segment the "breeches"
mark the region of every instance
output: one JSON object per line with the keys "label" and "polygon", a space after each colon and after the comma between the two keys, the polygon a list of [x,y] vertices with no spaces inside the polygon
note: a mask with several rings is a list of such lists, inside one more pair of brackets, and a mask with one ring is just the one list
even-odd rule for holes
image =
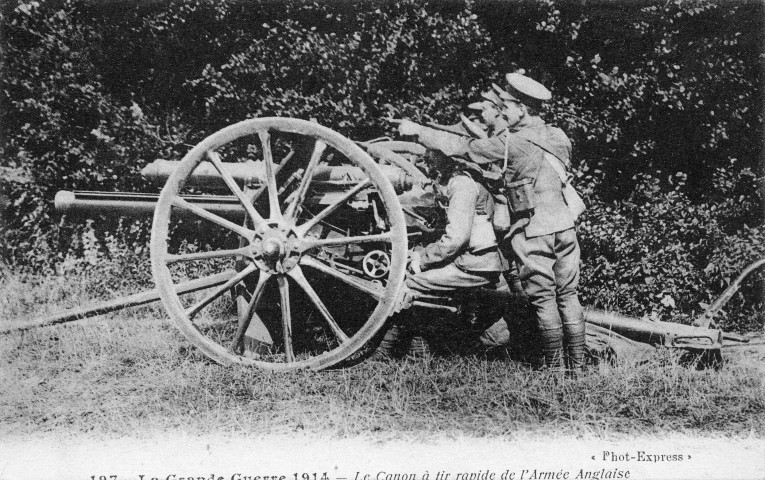
{"label": "breeches", "polygon": [[449,264],[443,267],[424,271],[407,277],[406,281],[406,285],[413,290],[423,293],[444,292],[449,292],[464,288],[480,287],[490,285],[496,285],[500,276],[499,272],[466,272],[460,269],[453,264]]}
{"label": "breeches", "polygon": [[562,350],[562,341],[565,337],[569,353],[579,358],[571,359],[576,363],[580,363],[584,341],[584,322],[583,311],[577,295],[579,275],[580,250],[574,228],[564,231],[532,238],[527,238],[523,229],[510,238],[521,283],[536,315],[540,332],[545,342],[546,357],[549,363],[553,350]]}

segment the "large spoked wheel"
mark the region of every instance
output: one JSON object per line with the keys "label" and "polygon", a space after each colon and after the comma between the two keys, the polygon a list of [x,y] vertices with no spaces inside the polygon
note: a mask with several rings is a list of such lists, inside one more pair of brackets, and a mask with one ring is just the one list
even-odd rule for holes
{"label": "large spoked wheel", "polygon": [[[332,130],[301,119],[263,118],[243,121],[216,132],[194,147],[179,163],[160,194],[153,221],[151,248],[152,274],[165,308],[182,333],[208,357],[222,364],[240,363],[268,369],[327,368],[348,358],[371,340],[394,310],[405,272],[407,242],[406,223],[394,188],[379,166],[358,145]],[[177,296],[176,286],[191,276],[208,277],[235,267],[236,271],[225,284],[190,300]],[[239,217],[232,217],[191,198],[213,198],[207,190],[212,184],[224,188]],[[385,278],[368,279],[360,265],[370,252],[382,252],[390,258]],[[226,293],[237,287],[246,292],[246,303],[238,316],[226,315]],[[256,322],[273,341],[264,348],[248,348],[247,333]],[[192,172],[206,171],[204,182]]]}

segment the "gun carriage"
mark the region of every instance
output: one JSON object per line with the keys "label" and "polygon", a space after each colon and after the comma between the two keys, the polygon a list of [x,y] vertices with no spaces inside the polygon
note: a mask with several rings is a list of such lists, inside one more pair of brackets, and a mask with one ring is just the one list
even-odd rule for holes
{"label": "gun carriage", "polygon": [[[247,120],[222,129],[199,143],[180,161],[157,160],[142,170],[145,180],[165,183],[160,194],[80,192],[58,192],[55,207],[62,213],[152,214],[151,267],[155,290],[11,326],[5,331],[55,324],[160,300],[173,322],[188,340],[214,361],[226,364],[238,363],[267,369],[328,368],[357,357],[402,307],[431,308],[445,314],[459,314],[464,296],[415,298],[407,295],[404,283],[408,248],[438,235],[439,210],[416,163],[425,148],[416,144],[386,139],[357,143],[319,124],[303,120],[273,117]],[[661,322],[651,322],[595,311],[587,311],[588,328],[605,329],[647,344],[719,352],[724,340],[744,340],[711,328],[714,315],[733,294],[727,291],[699,321],[697,327]],[[752,266],[731,286],[732,290],[765,259]]]}

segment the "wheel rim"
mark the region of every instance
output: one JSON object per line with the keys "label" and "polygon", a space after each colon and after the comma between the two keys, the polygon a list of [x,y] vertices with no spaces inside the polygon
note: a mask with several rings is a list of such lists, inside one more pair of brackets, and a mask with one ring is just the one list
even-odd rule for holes
{"label": "wheel rim", "polygon": [[[405,221],[394,189],[383,172],[361,148],[338,133],[314,123],[295,119],[264,118],[243,121],[216,132],[197,145],[183,158],[167,181],[160,195],[153,221],[151,250],[152,272],[165,309],[183,334],[208,357],[223,364],[240,363],[268,369],[325,368],[341,362],[365,345],[382,326],[395,307],[396,299],[404,278],[407,242]],[[204,161],[211,163],[228,189],[239,201],[249,223],[242,226],[192,204],[181,198],[194,170]],[[237,261],[241,269],[226,284],[185,306],[176,293],[173,269],[176,265]],[[191,213],[208,228],[217,228],[240,238],[240,248],[221,248],[195,253],[173,251],[171,225],[180,213]],[[337,251],[354,252],[358,249],[384,250],[390,253],[390,264],[385,281],[370,282],[339,266]],[[244,281],[253,284],[245,315],[237,322],[221,321],[213,328],[201,324],[200,318],[210,316],[205,311],[231,289]],[[279,311],[280,322],[270,322],[269,329],[282,345],[266,355],[253,355],[243,347],[244,335],[256,313],[264,311]],[[255,144],[261,163],[251,173],[262,185],[254,203],[228,169],[242,160],[227,149],[238,148],[244,142],[249,152]],[[339,292],[341,296],[370,305],[371,312],[362,325],[358,319],[350,324],[332,312]],[[286,162],[274,148],[282,148],[291,141],[309,148],[299,150],[311,158],[294,158],[286,168]],[[356,221],[353,208],[361,208],[365,219],[372,210],[377,223]],[[322,289],[328,283],[345,286],[345,291],[328,293]],[[311,340],[312,332],[302,332],[301,328],[314,329],[327,338],[317,341]],[[297,302],[312,319],[295,318]],[[342,229],[343,235],[334,230],[346,218]],[[333,180],[336,171],[341,171],[340,181]],[[323,350],[315,346],[323,341],[326,345]],[[279,295],[267,295],[275,288]]]}

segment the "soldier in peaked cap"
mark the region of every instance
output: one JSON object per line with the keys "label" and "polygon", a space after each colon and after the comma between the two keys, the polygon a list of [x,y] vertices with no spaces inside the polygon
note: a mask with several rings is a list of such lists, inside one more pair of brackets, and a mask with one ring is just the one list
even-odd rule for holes
{"label": "soldier in peaked cap", "polygon": [[575,218],[569,210],[563,195],[564,184],[555,161],[567,167],[570,163],[571,143],[563,131],[548,125],[538,116],[541,102],[551,99],[551,93],[541,84],[519,73],[511,73],[506,76],[509,92],[498,87],[484,97],[499,108],[488,108],[485,117],[493,134],[485,139],[470,139],[441,132],[407,121],[399,125],[399,134],[417,136],[420,143],[431,148],[437,148],[449,156],[461,156],[481,165],[494,164],[503,168],[506,190],[512,213],[512,227],[502,243],[506,256],[515,260],[523,288],[532,305],[543,342],[544,365],[559,372],[566,368],[575,373],[583,368],[585,334],[583,312],[577,296],[580,251],[574,226]]}
{"label": "soldier in peaked cap", "polygon": [[492,83],[492,88],[496,95],[503,101],[518,101],[518,99],[505,90],[494,83]]}
{"label": "soldier in peaked cap", "polygon": [[[460,122],[452,125],[441,125],[434,123],[428,123],[426,126],[458,135],[468,136],[476,138],[485,138],[487,134],[481,125],[477,124],[464,115],[460,113]],[[491,104],[487,99],[482,102],[471,103],[467,108],[481,111],[485,108],[483,104]]]}
{"label": "soldier in peaked cap", "polygon": [[540,83],[520,73],[507,73],[505,78],[510,89],[519,94],[520,100],[523,101],[524,97],[542,102],[550,100],[553,97],[550,91]]}
{"label": "soldier in peaked cap", "polygon": [[[571,213],[562,194],[566,169],[570,166],[571,142],[562,130],[544,124],[539,115],[542,102],[552,99],[551,92],[540,83],[520,73],[508,73],[505,78],[511,95],[519,100],[514,106],[522,116],[515,135],[527,141],[532,147],[532,152],[514,151],[513,156],[520,156],[539,164],[537,172],[533,176],[535,205],[530,209],[528,223],[512,232],[509,239],[524,289],[536,314],[545,357],[545,364],[557,369],[564,358],[569,369],[575,372],[582,370],[585,338],[584,316],[577,294],[579,271],[580,251]],[[518,170],[513,177],[522,181],[528,173]],[[543,160],[538,162],[540,152]]]}

